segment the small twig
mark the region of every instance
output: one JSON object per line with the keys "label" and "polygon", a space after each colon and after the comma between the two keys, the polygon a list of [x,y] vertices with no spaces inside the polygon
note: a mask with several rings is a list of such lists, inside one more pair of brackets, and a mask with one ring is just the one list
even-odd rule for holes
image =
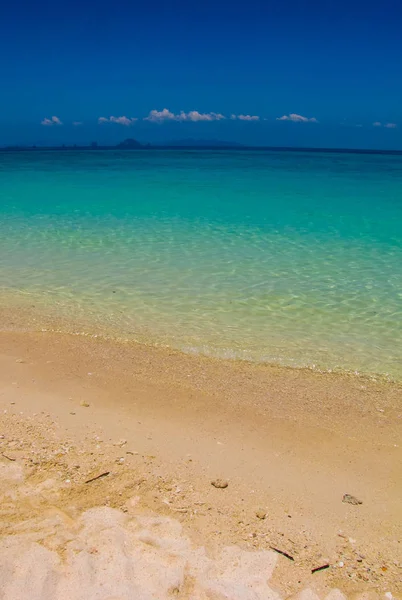
{"label": "small twig", "polygon": [[12,462],[16,461],[16,459],[8,456],[6,454],[2,453],[0,454],[5,458],[10,461],[14,461]]}
{"label": "small twig", "polygon": [[311,570],[312,575],[313,574],[329,568],[331,566],[328,563],[321,566],[315,568]]}
{"label": "small twig", "polygon": [[166,499],[163,499],[162,502],[168,506],[170,510],[174,511],[175,512],[186,513],[188,512],[188,508],[176,508],[172,506],[170,501]]}
{"label": "small twig", "polygon": [[102,478],[107,476],[111,473],[109,472],[104,472],[99,475],[92,478],[86,481],[85,480],[85,484],[87,484]]}
{"label": "small twig", "polygon": [[282,555],[292,561],[294,561],[294,557],[289,554],[275,547],[271,546],[270,547],[271,549]]}

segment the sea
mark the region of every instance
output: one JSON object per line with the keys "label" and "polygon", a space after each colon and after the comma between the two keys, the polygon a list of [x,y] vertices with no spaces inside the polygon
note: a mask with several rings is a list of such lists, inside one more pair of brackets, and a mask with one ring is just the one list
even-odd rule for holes
{"label": "sea", "polygon": [[[24,151],[0,153],[0,301],[3,306],[36,307],[38,314],[51,315],[67,330],[168,347],[189,353],[329,371],[345,371],[402,381],[402,155],[238,149],[146,149],[133,151],[113,150]],[[40,328],[40,317],[34,326]]]}

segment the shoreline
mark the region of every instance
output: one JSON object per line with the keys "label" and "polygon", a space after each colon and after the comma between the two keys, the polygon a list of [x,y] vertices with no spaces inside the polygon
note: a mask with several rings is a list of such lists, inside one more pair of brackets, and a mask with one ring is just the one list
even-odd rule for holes
{"label": "shoreline", "polygon": [[[119,344],[105,339],[43,332],[1,331],[0,340],[2,430],[7,432],[19,431],[22,439],[39,439],[36,421],[49,420],[49,432],[60,441],[71,440],[84,451],[89,462],[86,475],[104,470],[116,471],[116,460],[124,481],[134,473],[146,479],[146,492],[140,492],[143,508],[179,519],[193,542],[211,549],[223,544],[232,544],[250,550],[268,550],[274,546],[297,558],[294,562],[280,555],[274,574],[275,585],[285,597],[317,584],[321,595],[335,586],[348,595],[373,589],[377,593],[400,593],[402,529],[401,485],[402,387],[398,384],[357,377],[187,355],[174,350],[131,344]],[[183,498],[157,486],[161,475],[185,491]],[[84,493],[81,508],[104,505],[104,499]],[[357,496],[364,504],[355,507],[341,502],[345,492]],[[332,567],[313,577],[310,571],[326,558]],[[47,476],[58,469],[47,460],[38,467]],[[228,489],[215,489],[210,483],[219,477],[228,481]],[[71,497],[62,500],[63,510],[71,510]],[[261,520],[255,516],[261,508],[268,516]],[[2,310],[0,319],[3,323],[11,316]],[[115,483],[126,499],[125,485]],[[97,488],[108,485],[107,477]]]}
{"label": "shoreline", "polygon": [[[113,327],[106,327],[104,323],[91,322],[81,316],[73,320],[62,313],[57,313],[56,305],[51,303],[39,307],[35,304],[28,306],[22,302],[20,297],[11,294],[12,302],[8,302],[0,308],[0,332],[8,332],[47,333],[56,335],[88,338],[127,347],[127,348],[141,346],[159,351],[191,357],[219,362],[255,366],[268,369],[291,370],[314,373],[328,376],[357,378],[361,380],[389,384],[402,387],[402,380],[391,376],[387,373],[380,373],[360,371],[337,366],[331,368],[317,365],[282,364],[276,361],[255,360],[251,358],[237,356],[231,357],[216,354],[204,351],[179,348],[166,343],[150,340],[144,331],[124,335]],[[1,295],[9,301],[9,291]]]}

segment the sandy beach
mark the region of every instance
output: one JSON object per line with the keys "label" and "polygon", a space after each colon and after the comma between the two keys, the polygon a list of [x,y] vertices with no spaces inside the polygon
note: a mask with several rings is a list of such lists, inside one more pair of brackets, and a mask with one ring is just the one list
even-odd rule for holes
{"label": "sandy beach", "polygon": [[0,600],[402,600],[402,0],[363,3],[356,0],[249,2],[166,0],[112,4],[107,0],[55,2],[3,2],[0,23],[1,76],[0,125]]}
{"label": "sandy beach", "polygon": [[[401,388],[398,384],[358,377],[210,359],[137,344],[123,344],[91,337],[48,332],[4,331],[0,333],[1,470],[2,484],[1,513],[1,599],[28,598],[120,598],[285,598],[299,594],[312,598],[363,597],[368,599],[401,597],[402,515]],[[3,311],[2,323],[10,323],[10,315]]]}

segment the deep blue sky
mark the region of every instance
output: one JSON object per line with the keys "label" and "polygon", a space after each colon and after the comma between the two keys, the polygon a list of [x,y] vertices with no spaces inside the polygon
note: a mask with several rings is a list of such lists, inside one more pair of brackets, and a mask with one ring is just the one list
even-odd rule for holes
{"label": "deep blue sky", "polygon": [[[187,138],[222,139],[251,144],[402,149],[402,0],[287,0],[251,0],[247,2],[162,0],[121,2],[73,0],[53,2],[17,0],[2,4],[0,15],[0,145],[15,143],[114,142],[129,137],[152,142]],[[143,120],[151,111],[166,108],[174,115],[191,112],[223,114],[227,119],[191,122],[189,117],[174,117],[158,123]],[[111,116],[138,118],[131,126],[114,123],[98,124],[98,118]],[[275,120],[290,113],[316,119],[318,123]],[[250,121],[229,118],[231,114],[257,116],[260,120]],[[64,124],[40,125],[56,116]]]}

